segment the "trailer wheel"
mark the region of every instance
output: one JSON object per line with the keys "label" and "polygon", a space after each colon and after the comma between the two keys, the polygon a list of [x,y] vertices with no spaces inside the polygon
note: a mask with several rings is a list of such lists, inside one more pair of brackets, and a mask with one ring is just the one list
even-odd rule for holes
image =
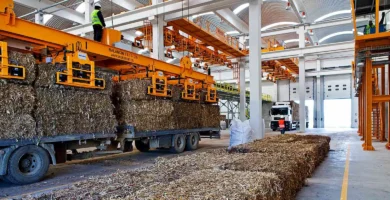
{"label": "trailer wheel", "polygon": [[186,141],[186,145],[185,149],[188,151],[192,151],[197,149],[199,144],[199,134],[195,133],[191,133],[191,134],[187,136]]}
{"label": "trailer wheel", "polygon": [[29,146],[24,146],[16,150],[12,154],[8,162],[8,167],[7,174],[3,177],[7,181],[16,184],[28,184],[40,181],[44,176],[48,170],[50,163],[49,156],[47,152],[42,148],[38,146],[32,145],[27,145]]}
{"label": "trailer wheel", "polygon": [[123,145],[124,143],[123,152],[129,152],[133,151],[133,145],[132,141],[125,141],[124,140]]}
{"label": "trailer wheel", "polygon": [[136,140],[135,143],[136,148],[141,152],[148,152],[150,150],[149,141],[150,140]]}
{"label": "trailer wheel", "polygon": [[184,151],[186,144],[186,142],[185,135],[182,134],[178,134],[173,136],[173,143],[171,149],[170,149],[172,153],[182,153]]}

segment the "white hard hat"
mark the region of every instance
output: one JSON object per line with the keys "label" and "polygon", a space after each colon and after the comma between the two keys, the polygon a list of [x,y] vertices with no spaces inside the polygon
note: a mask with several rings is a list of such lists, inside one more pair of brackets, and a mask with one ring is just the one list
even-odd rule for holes
{"label": "white hard hat", "polygon": [[101,9],[101,4],[99,3],[95,3],[95,7],[100,7]]}

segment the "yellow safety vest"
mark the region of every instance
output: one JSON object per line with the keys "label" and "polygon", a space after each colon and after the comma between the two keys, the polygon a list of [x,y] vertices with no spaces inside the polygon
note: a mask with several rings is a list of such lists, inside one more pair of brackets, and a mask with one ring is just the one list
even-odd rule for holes
{"label": "yellow safety vest", "polygon": [[94,25],[98,25],[103,26],[103,25],[98,16],[98,12],[101,12],[98,10],[94,10],[91,15],[92,20],[92,24]]}

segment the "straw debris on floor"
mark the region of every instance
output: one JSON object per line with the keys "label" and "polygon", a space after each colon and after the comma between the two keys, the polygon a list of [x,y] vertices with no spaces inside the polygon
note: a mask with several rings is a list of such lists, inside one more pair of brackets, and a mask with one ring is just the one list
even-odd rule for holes
{"label": "straw debris on floor", "polygon": [[[146,168],[128,171],[124,170],[104,176],[97,176],[81,182],[70,188],[42,196],[40,199],[56,198],[61,199],[189,199],[251,199],[288,200],[294,199],[298,191],[305,184],[305,180],[314,172],[310,169],[315,167],[317,163],[312,161],[322,161],[329,150],[330,137],[316,136],[281,135],[260,140],[244,145],[239,146],[231,151],[222,148],[188,155],[174,157],[170,159],[164,158],[157,158],[153,166]],[[302,144],[308,145],[308,148],[302,148]],[[246,148],[246,154],[239,149]],[[270,147],[264,144],[271,143]]]}

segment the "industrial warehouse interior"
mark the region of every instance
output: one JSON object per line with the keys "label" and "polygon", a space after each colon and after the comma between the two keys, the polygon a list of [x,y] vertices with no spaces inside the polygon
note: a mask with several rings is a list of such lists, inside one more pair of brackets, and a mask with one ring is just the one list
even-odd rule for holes
{"label": "industrial warehouse interior", "polygon": [[0,199],[177,199],[330,200],[364,199],[375,200],[389,199],[390,189],[386,184],[390,176],[390,125],[390,0],[0,0]]}

